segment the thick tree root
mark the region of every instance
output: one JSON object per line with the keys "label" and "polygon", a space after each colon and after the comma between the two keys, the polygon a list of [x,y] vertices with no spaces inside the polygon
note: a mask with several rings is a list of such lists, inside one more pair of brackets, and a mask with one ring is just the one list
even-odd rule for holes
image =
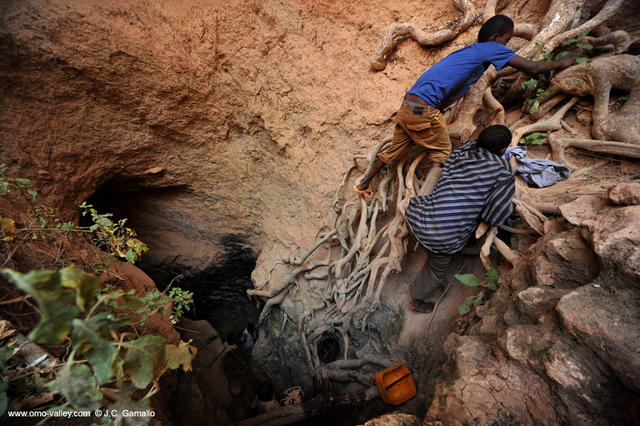
{"label": "thick tree root", "polygon": [[[574,97],[561,108],[551,117],[546,120],[536,122],[519,128],[514,131],[512,137],[511,146],[516,146],[521,138],[529,133],[538,132],[548,132],[558,130],[562,127],[561,121],[570,108],[577,102],[578,98]],[[515,160],[513,159],[512,166],[515,171]]]}
{"label": "thick tree root", "polygon": [[622,30],[618,30],[597,38],[591,37],[586,37],[586,40],[592,45],[597,48],[601,49],[607,46],[612,45],[614,54],[620,54],[624,53],[628,49],[631,44],[631,38],[627,32]]}
{"label": "thick tree root", "polygon": [[428,34],[415,25],[410,23],[395,23],[390,25],[385,32],[383,39],[372,59],[370,68],[374,71],[382,71],[386,66],[386,62],[388,57],[395,48],[398,42],[407,38],[411,38],[423,46],[436,46],[453,39],[460,33],[468,29],[475,21],[479,15],[473,4],[468,0],[454,0],[455,7],[463,13],[461,21],[455,29],[447,29]]}
{"label": "thick tree root", "polygon": [[[621,7],[625,0],[608,0],[596,16],[586,22],[578,27],[558,35],[554,37],[545,44],[546,51],[551,52],[563,42],[571,38],[574,38],[589,32],[615,14],[616,11]],[[539,53],[539,57],[541,58],[541,53]]]}
{"label": "thick tree root", "polygon": [[568,164],[565,155],[565,148],[572,147],[598,153],[618,155],[627,157],[640,159],[640,146],[621,142],[584,139],[578,139],[562,138],[552,133],[547,140],[552,150],[552,156],[554,161],[563,164]]}
{"label": "thick tree root", "polygon": [[[554,77],[548,90],[551,94],[564,93],[580,96],[590,94],[594,97],[593,122],[591,133],[594,139],[602,140],[611,139],[640,145],[640,58],[630,55],[618,55],[597,58],[585,63],[565,69]],[[612,88],[626,90],[630,92],[628,99],[617,113],[609,113],[609,101]]]}

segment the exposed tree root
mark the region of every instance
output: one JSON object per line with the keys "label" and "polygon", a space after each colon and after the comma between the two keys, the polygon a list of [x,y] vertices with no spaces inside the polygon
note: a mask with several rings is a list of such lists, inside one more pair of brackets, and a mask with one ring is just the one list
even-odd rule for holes
{"label": "exposed tree root", "polygon": [[[441,167],[432,167],[426,175],[420,168],[424,154],[407,164],[399,164],[382,178],[372,200],[343,190],[357,166],[356,161],[345,173],[331,205],[337,215],[333,229],[323,231],[314,245],[301,256],[284,258],[275,263],[263,288],[248,291],[248,295],[267,299],[259,318],[263,324],[273,307],[281,304],[284,312],[296,305],[295,312],[284,313],[283,328],[287,323],[286,318],[296,318],[299,337],[311,375],[316,384],[346,381],[370,383],[372,377],[361,370],[370,364],[386,366],[387,360],[380,361],[359,353],[349,346],[355,329],[361,330],[375,348],[380,347],[379,336],[369,332],[368,319],[379,308],[381,295],[390,274],[401,271],[407,248],[408,231],[403,219],[410,197],[430,194],[442,173]],[[547,119],[538,120],[567,98],[562,93],[580,96],[590,93],[595,96],[594,133],[614,135],[608,111],[609,91],[613,87],[629,90],[631,95],[618,114],[636,122],[623,126],[624,131],[640,124],[640,59],[626,55],[595,59],[588,63],[571,67],[554,77],[550,92],[556,96],[533,114],[514,125],[512,145],[531,132],[553,132],[563,128],[572,129],[562,120],[579,98],[573,97]],[[590,30],[608,18],[620,6],[621,0],[608,0],[598,15],[576,28],[565,32],[582,3],[578,0],[553,0],[536,36],[531,25],[516,26],[516,34],[531,40],[529,44],[517,52],[521,56],[537,55],[539,50],[536,44],[544,45],[549,53],[563,41]],[[400,40],[410,37],[422,45],[438,45],[453,38],[473,24],[479,14],[469,0],[455,0],[456,8],[462,12],[461,22],[454,28],[427,35],[413,24],[394,24],[389,26],[372,62],[372,70],[383,70],[387,58]],[[451,136],[465,139],[474,127],[474,116],[483,105],[494,111],[503,107],[491,92],[490,86],[496,78],[514,70],[496,71],[491,67],[466,95],[449,130]],[[562,138],[551,133],[548,139],[555,160],[564,164],[564,149],[570,147],[640,159],[640,142],[617,138],[628,143]],[[546,214],[559,214],[558,206],[551,202],[535,202],[530,190],[519,179],[516,184],[516,211],[536,234],[543,235],[548,225]],[[497,229],[481,225],[476,237],[489,230],[479,257],[487,270],[492,267],[489,256],[492,247],[515,266],[521,257],[497,237]],[[344,359],[325,365],[320,362],[317,345],[327,332],[337,336],[343,345]],[[615,32],[591,41],[598,47],[613,44],[617,53],[628,47],[628,35]],[[368,175],[378,154],[390,140],[384,140],[372,151],[364,175]],[[484,12],[486,18],[495,15],[495,0],[489,0]],[[280,282],[270,282],[275,267],[285,268]],[[318,252],[327,254],[325,261],[313,260]],[[497,122],[504,123],[504,111],[497,116]],[[324,286],[318,285],[317,280],[327,281]],[[289,298],[297,303],[281,303]],[[530,119],[539,121],[521,125]],[[512,230],[530,234],[528,230]]]}
{"label": "exposed tree root", "polygon": [[[617,55],[597,58],[585,63],[565,69],[554,77],[548,90],[551,94],[564,93],[581,96],[590,94],[594,97],[593,122],[591,133],[594,139],[602,140],[611,139],[634,144],[640,144],[640,58],[630,55]],[[630,92],[629,97],[620,110],[615,113],[609,113],[609,103],[611,88],[626,90]]]}
{"label": "exposed tree root", "polygon": [[460,33],[466,30],[472,25],[479,15],[472,3],[468,0],[454,0],[455,7],[463,13],[461,21],[457,27],[453,29],[447,29],[428,34],[415,25],[410,23],[395,23],[390,25],[387,29],[381,43],[375,53],[371,61],[371,70],[376,71],[382,71],[386,66],[386,62],[388,57],[395,48],[398,42],[410,37],[422,46],[436,46],[453,39]]}
{"label": "exposed tree root", "polygon": [[591,37],[586,37],[586,40],[592,45],[597,48],[602,48],[611,45],[615,54],[620,54],[624,52],[628,49],[631,44],[631,38],[627,32],[622,30],[614,31],[606,35],[597,38]]}
{"label": "exposed tree root", "polygon": [[545,120],[536,122],[519,128],[513,132],[511,146],[516,146],[521,138],[529,133],[538,132],[548,132],[558,130],[562,127],[561,121],[570,108],[577,102],[578,98],[574,97],[561,108],[551,117]]}
{"label": "exposed tree root", "polygon": [[586,22],[578,27],[557,35],[547,42],[545,45],[547,52],[551,52],[563,42],[571,38],[577,37],[584,33],[588,33],[589,32],[612,16],[619,8],[623,4],[624,0],[608,0],[596,16]]}
{"label": "exposed tree root", "polygon": [[563,164],[568,164],[565,155],[565,148],[572,147],[598,153],[611,154],[640,159],[640,146],[621,142],[608,141],[585,139],[578,139],[562,138],[552,133],[547,140],[552,150],[553,161]]}

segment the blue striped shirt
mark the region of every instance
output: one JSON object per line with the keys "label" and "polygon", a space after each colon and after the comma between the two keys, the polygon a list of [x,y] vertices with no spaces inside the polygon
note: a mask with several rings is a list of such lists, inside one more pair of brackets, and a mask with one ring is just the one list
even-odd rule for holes
{"label": "blue striped shirt", "polygon": [[446,161],[439,181],[430,195],[415,197],[411,199],[405,214],[406,221],[410,229],[419,242],[429,250],[436,253],[453,254],[461,250],[475,231],[481,220],[492,226],[502,225],[513,212],[514,207],[512,201],[515,191],[515,178],[508,161],[482,148],[476,148],[476,140],[470,140],[454,151]]}

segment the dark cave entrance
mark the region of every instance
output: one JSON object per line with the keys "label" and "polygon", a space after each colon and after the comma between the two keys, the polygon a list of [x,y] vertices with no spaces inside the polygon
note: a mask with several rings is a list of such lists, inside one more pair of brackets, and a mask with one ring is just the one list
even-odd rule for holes
{"label": "dark cave entrance", "polygon": [[[94,206],[100,214],[112,213],[114,221],[127,218],[126,226],[135,230],[139,239],[148,245],[149,251],[135,264],[154,280],[159,291],[165,290],[169,285],[193,292],[194,305],[184,316],[193,320],[207,320],[216,330],[223,340],[238,340],[249,323],[257,324],[260,309],[246,296],[246,290],[252,288],[251,273],[255,267],[257,255],[250,246],[246,235],[236,234],[217,236],[215,248],[217,254],[214,261],[202,269],[181,264],[180,257],[183,253],[175,253],[175,262],[159,262],[151,260],[150,253],[156,248],[167,244],[162,238],[169,239],[180,231],[180,221],[188,221],[180,211],[163,211],[163,202],[175,205],[176,201],[188,194],[187,188],[142,189],[138,182],[126,179],[116,178],[105,182],[86,202]],[[91,225],[91,218],[80,215],[79,224],[86,226]],[[158,228],[167,227],[167,232],[158,232]],[[188,241],[191,235],[185,235],[183,240]],[[159,221],[159,217],[167,223]]]}

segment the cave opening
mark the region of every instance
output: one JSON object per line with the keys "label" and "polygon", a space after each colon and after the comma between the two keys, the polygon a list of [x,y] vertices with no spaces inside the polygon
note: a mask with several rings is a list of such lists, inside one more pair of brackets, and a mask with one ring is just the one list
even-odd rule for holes
{"label": "cave opening", "polygon": [[[146,243],[150,250],[135,264],[155,282],[160,292],[170,287],[178,287],[193,293],[193,305],[184,317],[194,320],[207,320],[224,340],[232,343],[238,341],[248,324],[258,324],[259,308],[247,297],[246,290],[253,287],[251,273],[255,267],[257,256],[249,244],[247,236],[239,233],[218,235],[193,249],[203,251],[202,246],[210,245],[211,250],[217,252],[213,260],[205,266],[195,267],[182,261],[185,253],[169,253],[170,261],[154,259],[153,252],[173,247],[171,240],[180,239],[179,247],[186,251],[191,250],[190,242],[200,237],[190,228],[189,215],[177,208],[189,193],[185,187],[159,188],[144,188],[132,179],[117,178],[108,180],[85,202],[94,206],[100,214],[111,213],[114,221],[127,218],[126,226],[132,228],[137,234],[137,238]],[[91,217],[79,215],[80,226],[92,225]]]}
{"label": "cave opening", "polygon": [[337,337],[333,333],[327,332],[320,339],[317,345],[317,350],[320,361],[326,364],[330,363],[337,360],[340,356],[342,352],[340,342]]}

